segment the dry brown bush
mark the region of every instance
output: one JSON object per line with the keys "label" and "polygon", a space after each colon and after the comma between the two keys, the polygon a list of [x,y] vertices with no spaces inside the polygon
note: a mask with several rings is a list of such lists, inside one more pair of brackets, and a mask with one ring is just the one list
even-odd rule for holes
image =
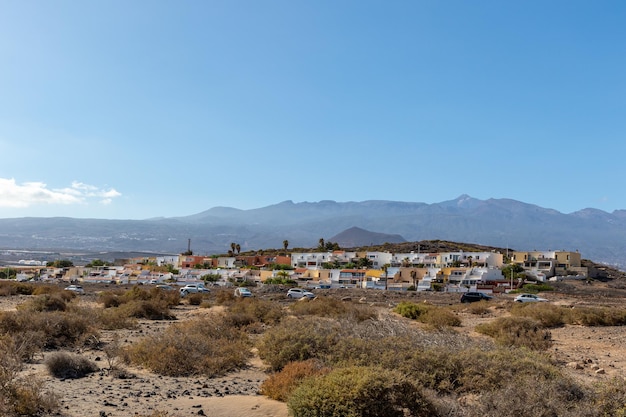
{"label": "dry brown bush", "polygon": [[512,315],[522,317],[529,317],[537,321],[545,328],[553,328],[563,326],[568,320],[568,309],[561,306],[554,305],[549,303],[515,303],[510,311]]}
{"label": "dry brown bush", "polygon": [[24,310],[19,310],[0,313],[0,333],[6,333],[12,335],[24,332],[43,333],[44,343],[44,348],[53,349],[63,347],[73,347],[82,345],[88,341],[92,337],[98,338],[97,323],[94,323],[90,317],[75,311],[64,311],[40,312]]}
{"label": "dry brown bush", "polygon": [[27,310],[39,312],[60,311],[67,311],[69,299],[63,296],[61,292],[57,292],[55,293],[39,295],[21,304],[16,308],[19,310]]}
{"label": "dry brown bush", "polygon": [[57,352],[46,357],[45,364],[47,369],[50,374],[57,378],[66,379],[75,379],[84,377],[91,373],[95,372],[99,370],[95,363],[80,355],[66,352]]}
{"label": "dry brown bush", "polygon": [[269,378],[264,381],[260,388],[260,393],[278,401],[286,402],[293,391],[299,386],[301,382],[310,377],[324,374],[329,372],[330,368],[323,366],[318,360],[308,360],[304,361],[298,361],[289,363],[280,371],[271,375]]}
{"label": "dry brown bush", "polygon": [[523,317],[512,316],[508,317],[501,317],[491,322],[480,324],[475,328],[477,332],[493,337],[497,344],[509,347],[524,347],[535,350],[546,350],[552,345],[551,332],[542,326],[540,322],[528,317]]}
{"label": "dry brown bush", "polygon": [[0,356],[0,415],[7,417],[49,415],[58,410],[59,406],[58,399],[56,395],[44,389],[43,384],[37,379],[30,376],[27,380],[19,377],[19,373],[22,368],[21,357],[21,353],[17,350],[13,340],[6,338],[0,339],[0,349],[3,353]]}
{"label": "dry brown bush", "polygon": [[237,299],[237,300],[230,304],[225,320],[237,327],[245,328],[250,332],[254,327],[254,332],[262,331],[262,327],[255,325],[262,324],[273,325],[280,321],[283,315],[283,311],[281,306],[270,301],[254,298]]}
{"label": "dry brown bush", "polygon": [[170,376],[182,376],[203,375],[209,377],[218,376],[245,366],[250,355],[250,343],[246,334],[240,330],[217,317],[194,320],[170,326],[162,333],[142,339],[125,350],[123,356],[126,362],[143,366],[158,374]]}

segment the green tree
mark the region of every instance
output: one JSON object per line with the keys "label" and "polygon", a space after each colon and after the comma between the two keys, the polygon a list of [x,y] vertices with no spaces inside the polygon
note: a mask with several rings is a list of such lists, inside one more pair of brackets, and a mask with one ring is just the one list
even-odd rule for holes
{"label": "green tree", "polygon": [[283,240],[283,246],[285,251],[287,251],[287,249],[289,245],[289,241],[287,240]]}
{"label": "green tree", "polygon": [[241,248],[240,244],[237,243],[235,246],[235,247],[237,254],[240,254]]}
{"label": "green tree", "polygon": [[47,262],[47,266],[49,267],[62,268],[66,268],[73,267],[74,265],[72,261],[64,259],[65,260],[57,260],[49,262]]}
{"label": "green tree", "polygon": [[319,249],[322,249],[322,251],[325,247],[325,240],[322,238],[320,238],[318,243],[319,245],[318,244]]}

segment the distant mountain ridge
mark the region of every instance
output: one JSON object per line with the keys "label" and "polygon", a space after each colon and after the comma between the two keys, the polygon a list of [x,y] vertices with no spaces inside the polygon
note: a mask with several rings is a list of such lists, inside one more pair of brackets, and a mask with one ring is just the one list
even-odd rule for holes
{"label": "distant mountain ridge", "polygon": [[586,209],[568,214],[511,199],[495,199],[479,200],[463,194],[456,199],[437,203],[403,202],[380,200],[356,202],[338,202],[327,200],[316,202],[301,202],[285,201],[265,207],[247,210],[224,207],[214,207],[203,212],[187,216],[144,220],[123,220],[48,218],[0,219],[0,248],[62,248],[95,250],[144,251],[179,253],[186,250],[189,238],[193,252],[200,254],[226,253],[232,241],[240,244],[242,251],[282,247],[284,239],[289,241],[289,247],[316,248],[320,238],[331,240],[345,231],[355,227],[370,233],[398,236],[409,241],[436,239],[468,242],[499,247],[508,247],[520,250],[579,250],[585,258],[626,268],[626,210],[617,210],[611,213],[595,209]]}

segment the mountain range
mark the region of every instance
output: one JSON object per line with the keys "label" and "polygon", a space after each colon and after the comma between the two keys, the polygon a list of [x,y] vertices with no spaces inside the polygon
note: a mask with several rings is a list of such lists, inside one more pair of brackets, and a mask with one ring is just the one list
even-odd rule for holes
{"label": "mountain range", "polygon": [[180,253],[190,248],[197,254],[227,253],[232,241],[239,244],[242,251],[283,247],[283,241],[287,239],[290,248],[315,248],[320,239],[339,243],[343,247],[354,247],[396,242],[439,239],[510,248],[514,250],[579,250],[585,258],[624,269],[626,265],[626,209],[609,213],[595,209],[585,209],[569,214],[510,199],[493,199],[481,200],[464,195],[455,199],[434,204],[375,200],[356,202],[321,201],[296,203],[288,201],[256,209],[243,210],[229,207],[216,207],[190,216],[139,220],[82,219],[57,217],[0,219],[0,248],[57,249],[100,251],[146,251],[166,253]]}

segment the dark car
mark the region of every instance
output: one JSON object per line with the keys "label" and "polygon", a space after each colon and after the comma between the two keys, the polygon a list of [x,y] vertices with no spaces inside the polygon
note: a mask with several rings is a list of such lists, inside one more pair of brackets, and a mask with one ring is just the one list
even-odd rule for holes
{"label": "dark car", "polygon": [[488,301],[492,299],[493,297],[485,293],[479,292],[468,292],[463,294],[460,301],[463,303],[467,303],[476,302],[483,300]]}

